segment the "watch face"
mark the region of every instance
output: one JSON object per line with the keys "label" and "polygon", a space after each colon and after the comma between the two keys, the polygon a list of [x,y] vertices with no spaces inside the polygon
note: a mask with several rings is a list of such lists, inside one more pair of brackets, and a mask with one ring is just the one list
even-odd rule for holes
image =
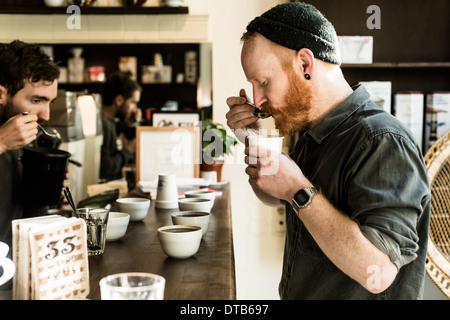
{"label": "watch face", "polygon": [[309,194],[307,194],[305,190],[301,189],[295,196],[295,197],[297,201],[300,206],[304,205],[308,202],[310,198]]}

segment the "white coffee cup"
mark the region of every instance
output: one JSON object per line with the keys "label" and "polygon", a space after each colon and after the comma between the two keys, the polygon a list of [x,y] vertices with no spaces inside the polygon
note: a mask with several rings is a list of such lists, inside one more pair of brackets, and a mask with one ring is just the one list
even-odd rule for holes
{"label": "white coffee cup", "polygon": [[282,148],[283,142],[284,137],[275,136],[255,135],[252,135],[248,136],[248,142],[249,146],[257,146],[263,149],[272,151],[280,153],[282,152]]}
{"label": "white coffee cup", "polygon": [[[273,175],[277,173],[279,168],[279,161],[282,151],[283,137],[275,136],[256,135],[248,136],[248,143],[249,147],[256,146],[258,147],[258,157],[268,156],[270,154],[271,159],[270,166],[262,167],[260,171],[262,175]],[[256,165],[256,160],[252,157],[249,164],[251,165],[254,160]]]}
{"label": "white coffee cup", "polygon": [[200,177],[203,179],[207,180],[209,183],[213,184],[217,183],[217,172],[215,171],[201,171],[200,173]]}
{"label": "white coffee cup", "polygon": [[156,198],[155,207],[160,208],[169,209],[178,208],[178,194],[177,183],[175,174],[166,173],[162,173],[158,175],[158,180],[157,193]]}
{"label": "white coffee cup", "polygon": [[15,268],[14,264],[7,256],[9,250],[9,246],[6,243],[0,242],[0,268],[2,268],[2,274],[0,277],[0,286],[1,286],[7,282],[13,277],[15,272]]}

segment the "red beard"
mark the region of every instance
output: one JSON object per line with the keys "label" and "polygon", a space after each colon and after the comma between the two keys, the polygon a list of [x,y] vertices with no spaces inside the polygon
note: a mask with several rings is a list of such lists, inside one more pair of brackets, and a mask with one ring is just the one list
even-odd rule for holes
{"label": "red beard", "polygon": [[312,94],[312,90],[310,85],[300,87],[301,82],[298,75],[292,71],[288,71],[289,87],[283,100],[282,106],[278,108],[273,108],[270,104],[262,105],[262,109],[268,110],[274,116],[275,126],[279,131],[280,136],[286,136],[293,135],[298,132],[310,129],[311,125],[311,119],[310,115]]}

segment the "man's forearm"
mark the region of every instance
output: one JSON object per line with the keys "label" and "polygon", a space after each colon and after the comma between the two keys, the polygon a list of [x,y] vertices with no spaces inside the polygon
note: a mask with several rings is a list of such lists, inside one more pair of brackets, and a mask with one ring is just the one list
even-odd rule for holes
{"label": "man's forearm", "polygon": [[[398,271],[396,266],[393,264],[388,256],[373,245],[362,233],[356,221],[334,208],[330,202],[322,195],[315,195],[311,204],[307,208],[299,210],[299,217],[324,253],[340,270],[359,283],[365,288],[373,293],[378,293],[383,291],[388,288],[395,278]],[[380,284],[374,287],[370,281],[373,277],[378,277],[375,282]]]}

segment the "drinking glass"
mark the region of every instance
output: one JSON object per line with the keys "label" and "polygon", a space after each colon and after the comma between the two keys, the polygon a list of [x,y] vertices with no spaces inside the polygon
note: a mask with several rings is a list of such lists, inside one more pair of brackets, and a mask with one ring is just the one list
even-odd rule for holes
{"label": "drinking glass", "polygon": [[134,273],[121,273],[108,276],[100,280],[101,300],[163,300],[165,284],[165,279],[161,276],[150,273],[132,272]]}
{"label": "drinking glass", "polygon": [[109,209],[101,208],[78,208],[74,213],[75,216],[84,220],[86,224],[87,235],[87,239],[88,255],[99,255],[103,253],[105,248],[107,225],[109,214]]}

